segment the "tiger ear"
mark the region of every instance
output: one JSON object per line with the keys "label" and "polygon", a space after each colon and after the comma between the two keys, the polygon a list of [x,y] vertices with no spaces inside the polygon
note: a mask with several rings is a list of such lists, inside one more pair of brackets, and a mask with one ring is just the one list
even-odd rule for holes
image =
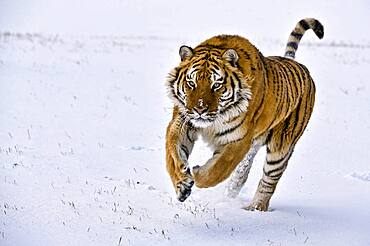
{"label": "tiger ear", "polygon": [[181,46],[179,50],[179,54],[181,58],[181,61],[183,61],[187,59],[188,59],[193,56],[193,49],[187,46],[183,45],[184,46]]}
{"label": "tiger ear", "polygon": [[239,57],[237,53],[234,49],[230,49],[226,50],[222,56],[225,60],[230,62],[232,66],[236,67],[236,62],[238,61]]}

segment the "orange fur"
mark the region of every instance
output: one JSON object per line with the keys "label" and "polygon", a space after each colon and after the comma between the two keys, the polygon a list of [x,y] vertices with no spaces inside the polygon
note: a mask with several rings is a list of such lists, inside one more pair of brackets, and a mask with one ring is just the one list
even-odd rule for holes
{"label": "orange fur", "polygon": [[[207,40],[197,46],[194,50],[188,47],[183,47],[179,50],[182,61],[170,74],[167,86],[175,103],[172,119],[168,125],[166,139],[166,156],[167,168],[180,201],[184,201],[190,194],[193,183],[200,188],[212,187],[227,179],[250,150],[253,142],[258,141],[267,145],[267,154],[264,170],[264,175],[261,180],[255,196],[248,209],[267,210],[270,199],[293,151],[295,145],[305,128],[311,115],[314,103],[315,87],[307,68],[293,60],[281,57],[265,57],[246,39],[238,36],[220,35]],[[191,173],[187,161],[197,135],[201,135],[208,141],[215,152],[214,156],[203,166],[195,166]],[[221,100],[227,105],[222,109]],[[203,111],[204,120],[199,118]]]}

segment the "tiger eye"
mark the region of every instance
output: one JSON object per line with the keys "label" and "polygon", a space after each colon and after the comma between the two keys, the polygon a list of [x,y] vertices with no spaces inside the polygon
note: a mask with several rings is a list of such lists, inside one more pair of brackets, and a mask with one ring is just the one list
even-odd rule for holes
{"label": "tiger eye", "polygon": [[213,84],[212,88],[213,90],[217,90],[221,88],[222,87],[222,83],[217,83],[217,82]]}
{"label": "tiger eye", "polygon": [[192,81],[187,81],[188,86],[192,88],[193,90],[196,86],[195,83]]}

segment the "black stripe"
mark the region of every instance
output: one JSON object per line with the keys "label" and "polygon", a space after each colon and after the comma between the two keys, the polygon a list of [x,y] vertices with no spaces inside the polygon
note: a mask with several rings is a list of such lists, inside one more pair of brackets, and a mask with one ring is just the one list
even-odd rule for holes
{"label": "black stripe", "polygon": [[182,94],[185,94],[186,96],[185,88],[185,84],[183,80],[180,82],[182,82],[181,85],[181,89],[179,85],[178,87],[178,90],[182,89],[181,90]]}
{"label": "black stripe", "polygon": [[192,67],[195,68],[197,68],[201,66],[204,61],[202,58],[203,57],[198,57],[197,60],[196,60],[192,63]]}
{"label": "black stripe", "polygon": [[[267,172],[264,170],[263,169],[264,174],[270,178],[280,178],[285,169],[287,165],[286,161],[283,165],[276,169],[272,170],[271,170]],[[272,175],[273,173],[277,173],[273,175]]]}
{"label": "black stripe", "polygon": [[219,77],[220,75],[216,69],[212,67],[210,68],[213,73],[218,75]]}
{"label": "black stripe", "polygon": [[235,89],[235,84],[233,78],[229,76],[226,77],[230,77],[230,82],[232,90],[232,94],[234,97]]}
{"label": "black stripe", "polygon": [[[296,108],[299,109],[296,111],[302,111],[303,115],[303,119],[300,120],[300,127],[297,134],[293,139],[292,143],[294,146],[303,133],[308,123],[308,119],[306,120],[307,116],[309,119],[310,115],[311,114],[307,115],[307,108],[311,106],[310,104],[311,94],[311,83],[309,83],[308,88],[306,92],[308,94],[305,99],[306,99],[306,103],[303,109]],[[295,132],[297,127],[295,127],[293,132]]]}
{"label": "black stripe", "polygon": [[208,60],[210,58],[210,54],[208,51],[208,54],[207,52],[203,58],[204,60]]}
{"label": "black stripe", "polygon": [[[296,111],[293,122],[294,127],[295,127],[296,127],[299,120],[299,113],[301,109],[300,107],[301,107],[302,100],[303,99],[299,100],[299,102],[295,110],[296,110]],[[292,131],[293,133],[294,135],[294,131],[293,131]],[[295,130],[294,129],[293,127],[293,130]]]}
{"label": "black stripe", "polygon": [[[292,127],[291,134],[292,135],[291,138],[294,139],[294,135],[298,125],[299,121],[299,113],[301,109],[300,109],[302,101],[302,99],[300,99],[293,115],[293,113],[285,120],[291,124],[288,124]],[[291,145],[293,143],[292,141]]]}
{"label": "black stripe", "polygon": [[179,113],[180,119],[180,123],[185,123],[186,121],[186,116],[184,115],[185,114],[180,111]]}
{"label": "black stripe", "polygon": [[282,61],[282,68],[287,76],[287,80],[285,82],[287,86],[288,92],[287,98],[286,99],[287,107],[285,112],[285,116],[287,116],[290,106],[290,102],[294,103],[295,99],[294,95],[296,94],[294,90],[293,92],[293,86],[294,88],[296,87],[292,85],[295,83],[296,78],[294,75],[294,74],[288,65],[287,61],[286,63],[287,58],[286,60]]}
{"label": "black stripe", "polygon": [[307,20],[302,19],[304,20],[299,21],[299,23],[301,26],[305,31],[309,29],[310,28],[309,24],[305,21]]}
{"label": "black stripe", "polygon": [[239,89],[243,88],[242,87],[241,82],[238,76],[235,72],[232,72],[232,74],[236,79],[237,80]]}
{"label": "black stripe", "polygon": [[240,53],[241,51],[244,55],[245,59],[250,60],[250,56],[248,52],[246,50],[242,49],[240,49]]}
{"label": "black stripe", "polygon": [[210,59],[209,57],[209,61],[214,63],[218,63],[219,62],[215,59],[213,58],[215,57],[211,57]]}
{"label": "black stripe", "polygon": [[[279,115],[281,110],[281,106],[280,105],[282,97],[281,92],[282,94],[281,87],[282,78],[281,75],[280,70],[279,70],[275,68],[271,70],[273,75],[274,84],[273,85],[273,89],[275,96],[276,94],[275,101],[277,106],[277,110],[275,114],[275,116]],[[275,60],[274,62],[276,62]]]}
{"label": "black stripe", "polygon": [[252,120],[253,118],[256,122],[256,119],[255,119],[258,113],[260,113],[260,110],[261,108],[264,104],[264,100],[263,100],[265,92],[265,90],[262,91],[263,95],[261,95],[261,98],[263,99],[261,99],[259,104],[253,115]]}
{"label": "black stripe", "polygon": [[192,68],[193,68],[192,74],[199,71],[201,69],[198,67],[193,66]]}
{"label": "black stripe", "polygon": [[291,79],[290,81],[289,79],[289,86],[291,90],[292,99],[294,102],[297,98],[298,100],[298,89],[296,83],[301,81],[298,75],[296,70],[295,70],[293,61],[288,59],[285,59],[284,62],[287,73],[290,75]]}
{"label": "black stripe", "polygon": [[[278,84],[278,92],[277,99],[278,97],[277,107],[277,111],[275,115],[278,116],[279,116],[284,108],[284,102],[288,103],[290,100],[288,93],[289,94],[287,87],[287,80],[289,79],[287,74],[285,72],[284,65],[279,61],[277,62],[279,66],[277,69],[278,71],[277,70],[279,80],[277,86]],[[289,108],[290,107],[286,106],[284,116],[285,116]],[[287,97],[285,97],[285,92],[287,95]]]}
{"label": "black stripe", "polygon": [[177,80],[177,89],[176,93],[178,96],[178,98],[180,94],[180,90],[183,88],[180,88],[183,84],[185,74],[182,72],[181,71]]}
{"label": "black stripe", "polygon": [[273,191],[263,191],[260,193],[269,194],[271,195],[275,192]]}
{"label": "black stripe", "polygon": [[[276,165],[283,161],[287,156],[289,159],[292,153],[292,151],[288,151],[284,156],[277,160],[273,161],[267,161],[267,157],[266,159],[266,163],[269,165]],[[284,135],[283,133],[282,135]]]}
{"label": "black stripe", "polygon": [[212,50],[216,49],[220,49],[222,50],[228,48],[224,45],[218,45],[204,44],[206,45],[198,46],[199,47],[195,48],[195,51],[201,50],[202,51],[212,49]]}
{"label": "black stripe", "polygon": [[247,114],[246,114],[240,123],[239,123],[233,127],[230,128],[222,132],[216,134],[216,137],[221,137],[232,132],[241,126],[244,122],[247,116]]}
{"label": "black stripe", "polygon": [[317,36],[321,39],[323,38],[324,34],[324,28],[321,23],[317,20],[316,19],[314,25],[313,30]]}
{"label": "black stripe", "polygon": [[191,142],[195,141],[193,140],[192,140],[189,134],[189,130],[188,130],[186,135],[187,135],[188,140]]}
{"label": "black stripe", "polygon": [[235,116],[227,121],[227,123],[231,123],[232,122],[240,117],[240,115],[236,115],[238,116]]}
{"label": "black stripe", "polygon": [[292,31],[290,35],[291,36],[292,36],[300,40],[302,38],[303,34],[295,32],[296,31]]}
{"label": "black stripe", "polygon": [[[309,100],[311,90],[311,86],[310,82],[307,86],[307,90],[305,93],[307,94],[304,99],[303,97],[300,101],[296,108],[295,121],[294,127],[292,132],[293,136],[296,132],[296,129],[298,129],[298,134],[292,139],[294,141],[291,143],[295,144],[298,140],[299,138],[302,134],[305,128],[305,123],[307,126],[307,122],[305,122],[307,107]],[[304,114],[303,117],[303,119],[299,119],[299,114],[300,112]],[[304,108],[301,108],[302,101],[304,100],[305,99],[305,103]],[[298,122],[300,123],[298,128]]]}
{"label": "black stripe", "polygon": [[[279,61],[280,69],[283,75],[283,79],[285,79],[280,82],[281,83],[285,85],[286,85],[287,92],[285,103],[287,104],[286,107],[285,111],[284,116],[287,116],[288,113],[291,100],[295,101],[294,100],[294,97],[293,92],[291,86],[291,82],[292,82],[289,76],[291,76],[294,81],[294,76],[292,75],[290,70],[286,63],[287,59],[283,58],[285,59]],[[284,101],[283,102],[284,104]],[[281,107],[282,109],[282,106]]]}
{"label": "black stripe", "polygon": [[214,156],[221,153],[221,151],[217,150],[215,152],[214,150],[213,156]]}
{"label": "black stripe", "polygon": [[269,178],[270,179],[275,180],[273,181],[278,181],[282,175],[282,173],[281,173],[277,175],[276,175],[272,176],[274,175],[269,175],[265,170],[264,168],[263,170],[263,174]]}
{"label": "black stripe", "polygon": [[187,148],[185,147],[187,146],[182,145],[180,146],[181,150],[185,153],[187,160],[189,156],[189,152]]}
{"label": "black stripe", "polygon": [[243,101],[247,100],[245,96],[243,96],[243,97],[236,101],[237,102],[232,102],[232,104],[229,104],[225,106],[225,107],[220,110],[219,114],[224,114],[225,112],[231,110],[229,109],[233,109],[240,110],[241,107],[240,106],[243,102]]}
{"label": "black stripe", "polygon": [[271,140],[273,134],[273,130],[270,130],[266,138],[266,142],[265,140],[267,154],[271,153],[271,151],[269,147],[268,146]]}
{"label": "black stripe", "polygon": [[267,186],[264,182],[260,182],[260,187],[264,190],[261,192],[271,194],[274,192],[272,191],[271,190],[271,189],[274,190],[274,186],[268,185],[267,183]]}
{"label": "black stripe", "polygon": [[179,69],[175,68],[173,72],[171,72],[168,76],[168,81],[173,87],[173,84],[177,79],[179,75],[180,72]]}
{"label": "black stripe", "polygon": [[298,92],[299,96],[301,96],[303,92],[303,89],[305,85],[305,83],[307,79],[307,74],[309,77],[309,72],[303,69],[303,66],[301,64],[297,64],[296,67],[299,71],[298,73],[300,80],[300,82],[298,90],[299,90]]}
{"label": "black stripe", "polygon": [[275,183],[271,183],[267,181],[266,181],[263,179],[261,179],[261,183],[262,182],[270,186],[274,186],[277,184]]}
{"label": "black stripe", "polygon": [[182,71],[179,71],[177,75],[176,80],[179,81],[183,79],[185,75],[185,71],[184,70],[180,70]]}
{"label": "black stripe", "polygon": [[248,135],[248,131],[246,131],[246,133],[241,137],[235,140],[228,142],[225,144],[221,144],[220,147],[230,144],[235,143],[242,140]]}
{"label": "black stripe", "polygon": [[301,80],[299,81],[301,82],[300,86],[302,87],[306,77],[306,73],[309,71],[305,71],[302,66],[301,64],[296,64],[295,68],[296,67],[299,70],[298,75],[300,75]]}
{"label": "black stripe", "polygon": [[288,41],[287,46],[291,47],[296,50],[298,47],[298,42],[289,42]]}
{"label": "black stripe", "polygon": [[[267,172],[266,171],[264,167],[263,170],[264,175],[265,175],[272,179],[276,178],[279,179],[287,166],[287,164],[293,152],[293,150],[291,147],[287,155],[284,156],[288,158],[287,159],[282,165],[275,169],[271,170]],[[273,173],[277,173],[273,175],[272,175]]]}
{"label": "black stripe", "polygon": [[231,102],[233,97],[232,95],[227,98],[226,99],[220,98],[220,102],[224,103],[225,102]]}
{"label": "black stripe", "polygon": [[291,117],[287,118],[284,122],[284,125],[282,130],[281,139],[280,141],[282,145],[284,141],[284,139],[286,136],[286,135],[288,132],[289,127],[291,127],[290,120]]}
{"label": "black stripe", "polygon": [[[266,83],[268,79],[268,72],[269,70],[267,64],[266,64],[264,59],[262,55],[263,54],[259,54],[260,56],[260,60],[262,60],[263,64],[263,72],[265,88],[266,88]],[[256,120],[257,114],[261,112],[260,111],[261,108],[264,104],[265,90],[262,90],[262,94],[263,93],[260,98],[262,98],[261,99],[258,106],[257,107],[252,117],[252,119]]]}
{"label": "black stripe", "polygon": [[222,97],[219,99],[223,102],[227,101],[234,98],[235,88],[235,83],[234,85],[233,80],[229,75],[228,73],[225,74],[225,78],[226,84],[229,77],[230,77],[231,93],[231,96],[225,99],[222,99]]}
{"label": "black stripe", "polygon": [[189,136],[191,129],[192,131],[192,127],[190,125],[189,128],[186,132],[186,135],[188,139],[192,144],[194,141],[190,136],[190,134]]}
{"label": "black stripe", "polygon": [[295,79],[295,81],[292,81],[291,85],[294,90],[295,95],[299,96],[298,95],[298,89],[296,81],[300,86],[302,83],[302,81],[299,72],[296,66],[298,66],[291,61],[292,60],[287,60],[287,62],[286,62],[288,66],[292,72],[293,76]]}

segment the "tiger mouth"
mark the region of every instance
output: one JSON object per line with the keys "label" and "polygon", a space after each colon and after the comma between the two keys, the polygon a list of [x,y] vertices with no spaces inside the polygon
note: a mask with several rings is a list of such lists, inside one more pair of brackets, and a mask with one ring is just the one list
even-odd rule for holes
{"label": "tiger mouth", "polygon": [[192,115],[191,118],[195,120],[206,120],[206,121],[210,120],[214,120],[214,117],[207,115],[195,115],[197,116]]}
{"label": "tiger mouth", "polygon": [[203,121],[213,121],[217,118],[217,114],[213,113],[207,113],[203,114],[191,113],[189,114],[188,112],[187,116],[192,120]]}
{"label": "tiger mouth", "polygon": [[190,121],[194,127],[203,128],[207,127],[211,125],[215,122],[216,118],[217,117],[208,117],[200,116],[195,118],[191,117],[190,120]]}
{"label": "tiger mouth", "polygon": [[184,116],[191,120],[198,120],[209,121],[213,121],[217,118],[218,114],[218,111],[206,112],[201,114],[194,112],[191,110],[185,110],[187,111],[183,112]]}

